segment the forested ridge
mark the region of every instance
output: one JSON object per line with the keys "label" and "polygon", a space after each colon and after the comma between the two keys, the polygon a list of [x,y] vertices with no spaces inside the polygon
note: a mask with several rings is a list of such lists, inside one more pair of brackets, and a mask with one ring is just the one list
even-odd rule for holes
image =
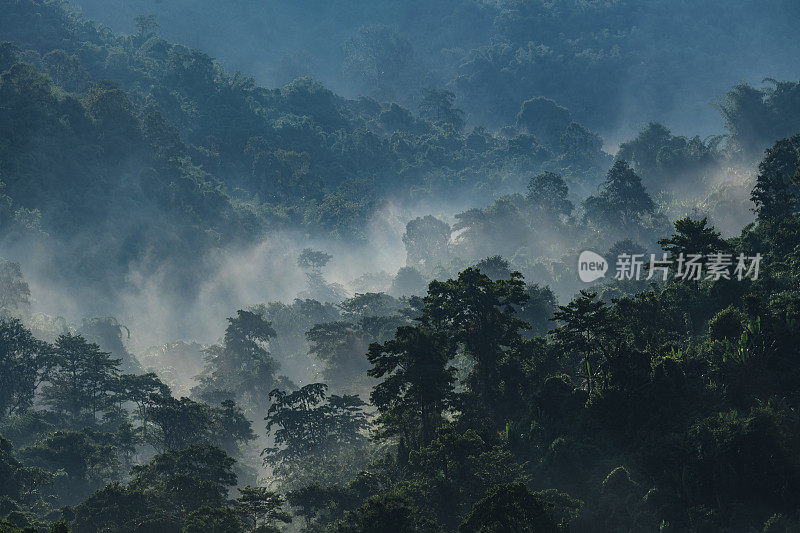
{"label": "forested ridge", "polygon": [[[368,25],[393,12],[414,13],[414,6],[381,2],[338,27],[307,46],[324,62],[323,47],[353,30],[339,59],[353,84],[343,98],[284,57],[281,86],[270,88],[194,49],[165,38],[212,21],[215,9],[177,25],[163,5],[131,15],[133,32],[119,35],[57,0],[0,0],[0,457],[0,532],[86,532],[671,531],[800,531],[800,291],[800,83],[769,78],[758,88],[742,82],[719,94],[715,105],[725,129],[713,136],[681,136],[644,113],[641,130],[610,153],[598,131],[625,106],[602,91],[590,92],[575,71],[603,85],[642,58],[664,66],[664,56],[631,20],[664,15],[662,2],[598,2],[446,2],[442,35],[423,37],[425,24]],[[618,280],[612,275],[618,257],[651,256],[675,262],[694,254],[761,258],[758,276],[659,276]],[[577,257],[585,249],[605,256],[612,272],[591,284],[579,281]],[[792,20],[793,6],[775,1],[759,17]],[[727,14],[735,27],[745,27],[748,10],[738,5]],[[409,60],[407,45],[427,49],[430,62]],[[279,20],[295,8],[270,5]],[[776,71],[793,65],[777,52]],[[460,57],[459,69],[437,62]],[[320,77],[338,87],[331,70]],[[692,11],[681,1],[673,13]]]}

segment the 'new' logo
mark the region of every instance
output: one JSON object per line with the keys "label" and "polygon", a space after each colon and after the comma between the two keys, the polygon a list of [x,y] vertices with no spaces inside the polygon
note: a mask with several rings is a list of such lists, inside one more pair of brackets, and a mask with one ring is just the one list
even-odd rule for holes
{"label": "'new' logo", "polygon": [[595,252],[586,250],[581,253],[578,260],[578,270],[579,278],[584,282],[592,282],[604,276],[608,269],[608,264],[605,258]]}

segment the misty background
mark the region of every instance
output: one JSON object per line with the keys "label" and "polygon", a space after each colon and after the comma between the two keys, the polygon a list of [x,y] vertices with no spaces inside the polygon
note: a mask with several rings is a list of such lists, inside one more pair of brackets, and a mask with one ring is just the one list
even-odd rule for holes
{"label": "misty background", "polygon": [[[795,81],[799,63],[791,22],[798,9],[794,2],[567,2],[351,2],[347,3],[84,1],[70,3],[6,3],[0,38],[9,41],[1,69],[21,60],[42,74],[15,67],[3,76],[7,102],[37,108],[34,118],[7,113],[1,173],[7,205],[2,257],[21,266],[21,276],[30,287],[30,312],[43,324],[78,324],[91,317],[111,317],[126,328],[124,343],[137,355],[174,340],[214,344],[237,309],[307,296],[335,304],[363,292],[387,292],[397,297],[423,294],[427,283],[496,255],[565,302],[578,290],[572,265],[581,248],[609,251],[622,241],[649,249],[681,215],[707,216],[724,235],[733,235],[753,219],[750,191],[762,150],[797,127]],[[623,197],[623,216],[591,211],[616,202],[609,172],[615,159],[628,161],[644,186],[641,203]],[[306,247],[331,254],[322,275],[333,290],[316,291],[296,259]]]}
{"label": "misty background", "polygon": [[[5,161],[2,175],[25,231],[4,240],[3,256],[18,263],[31,289],[33,310],[74,323],[91,316],[113,316],[128,327],[134,352],[175,338],[214,343],[234,310],[270,301],[290,302],[305,289],[306,279],[295,258],[307,246],[333,255],[324,275],[351,296],[366,289],[355,281],[367,275],[382,279],[372,290],[387,290],[401,267],[415,267],[425,281],[496,254],[505,256],[532,281],[552,286],[560,299],[569,298],[577,287],[554,282],[554,262],[567,269],[579,243],[607,249],[617,237],[638,239],[636,235],[603,235],[602,227],[552,231],[545,221],[518,218],[530,177],[543,170],[564,174],[572,209],[556,216],[581,220],[581,201],[597,192],[615,155],[631,162],[667,221],[688,213],[708,215],[725,234],[733,234],[752,219],[748,194],[758,153],[792,125],[755,124],[752,97],[778,115],[797,89],[762,79],[795,79],[800,61],[793,46],[794,2],[568,2],[351,2],[345,3],[103,1],[83,0],[72,4],[98,26],[52,6],[40,17],[66,20],[75,37],[88,38],[91,46],[62,35],[63,57],[46,50],[47,25],[27,29],[6,16],[1,38],[20,43],[20,58],[39,64],[55,82],[70,91],[89,91],[91,80],[116,79],[131,96],[128,101],[110,102],[127,115],[147,116],[145,137],[139,145],[86,162],[63,153],[69,161],[26,164]],[[451,227],[445,253],[424,265],[407,263],[406,223],[429,214]],[[108,207],[91,202],[77,212],[48,193],[47,178],[72,172],[88,180],[80,196],[98,186],[114,197]],[[162,190],[167,211],[149,199],[148,180],[163,180],[159,165],[179,167],[197,189],[191,208],[177,198],[175,181]],[[111,192],[96,174],[136,177],[132,194]],[[22,176],[35,171],[43,189],[24,184]],[[436,151],[451,150],[454,142],[465,146],[455,160]],[[99,107],[109,102],[113,86],[96,100]],[[158,152],[167,142],[181,158]],[[223,126],[215,116],[225,110],[231,118]],[[150,76],[165,71],[158,88]],[[276,179],[281,190],[270,189],[269,179]]]}

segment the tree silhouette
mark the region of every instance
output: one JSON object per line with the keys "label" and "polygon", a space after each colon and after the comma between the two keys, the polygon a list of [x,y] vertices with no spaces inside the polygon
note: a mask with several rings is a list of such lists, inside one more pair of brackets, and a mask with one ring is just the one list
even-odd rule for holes
{"label": "tree silhouette", "polygon": [[370,346],[366,357],[373,366],[368,372],[370,376],[384,379],[374,386],[370,397],[372,404],[377,407],[380,415],[376,421],[382,427],[381,438],[397,435],[404,436],[407,442],[424,446],[430,442],[435,428],[442,420],[444,412],[450,407],[454,396],[455,368],[449,365],[452,354],[448,349],[447,340],[441,333],[437,333],[423,326],[405,326],[397,329],[394,339],[381,344],[375,343]]}

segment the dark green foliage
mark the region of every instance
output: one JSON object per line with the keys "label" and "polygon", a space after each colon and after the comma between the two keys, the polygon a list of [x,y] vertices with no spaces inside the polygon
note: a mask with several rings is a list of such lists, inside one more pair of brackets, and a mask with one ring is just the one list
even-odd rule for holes
{"label": "dark green foliage", "polygon": [[472,360],[474,364],[467,382],[475,398],[471,401],[479,410],[485,410],[494,415],[498,414],[503,378],[499,371],[498,364],[509,351],[515,349],[521,340],[520,331],[526,327],[525,323],[516,316],[516,307],[524,304],[528,298],[522,276],[516,271],[507,279],[493,281],[479,270],[468,268],[459,274],[458,278],[443,282],[435,281],[430,284],[421,321],[430,328],[442,331],[451,345],[460,347]]}
{"label": "dark green foliage", "polygon": [[33,337],[29,330],[25,328],[18,319],[5,319],[0,322],[0,421],[6,416],[26,409],[32,405],[36,389],[43,380],[54,363],[53,350],[51,346]]}
{"label": "dark green foliage", "polygon": [[457,131],[463,128],[464,123],[462,110],[454,108],[453,104],[456,95],[450,91],[427,88],[422,90],[422,97],[419,106],[423,115],[437,123],[447,124]]}
{"label": "dark green foliage", "polygon": [[244,516],[247,524],[255,530],[262,532],[273,530],[278,531],[278,523],[288,523],[292,521],[291,514],[284,510],[285,501],[282,496],[263,487],[255,487],[247,486],[240,489],[240,496],[237,500],[239,514]]}
{"label": "dark green foliage", "polygon": [[796,212],[798,203],[797,178],[796,180],[798,147],[800,147],[800,138],[796,135],[787,139],[783,139],[767,150],[766,155],[759,165],[759,170],[756,182],[753,188],[751,198],[757,209],[759,219],[765,222],[788,216]]}
{"label": "dark green foliage", "polygon": [[208,443],[219,447],[228,453],[235,454],[239,446],[255,438],[251,428],[251,423],[243,414],[241,409],[231,400],[223,400],[220,407],[212,407],[204,403],[196,402],[184,397],[179,400],[168,396],[154,395],[150,396],[145,408],[146,419],[153,426],[144,436],[159,450],[178,450],[203,443]]}
{"label": "dark green foliage", "polygon": [[662,124],[651,122],[633,139],[621,144],[616,156],[622,160],[628,161],[642,178],[650,191],[655,191],[685,187],[692,189],[698,187],[702,178],[707,177],[709,172],[713,171],[720,155],[715,149],[720,139],[704,141],[698,137],[688,138],[674,135]]}
{"label": "dark green foliage", "polygon": [[30,312],[30,289],[28,284],[23,278],[20,265],[9,261],[0,260],[0,316],[11,317],[26,317]]}
{"label": "dark green foliage", "polygon": [[367,499],[363,505],[356,510],[347,512],[345,518],[338,524],[336,531],[343,533],[378,533],[386,531],[395,531],[399,533],[410,533],[424,530],[414,517],[414,508],[410,500],[402,496],[390,494],[384,494]]}
{"label": "dark green foliage", "polygon": [[[113,483],[106,486],[75,507],[72,527],[76,530],[100,530],[104,528],[112,528],[121,532],[132,532],[141,530],[144,523],[153,522],[159,520],[160,509],[156,501],[152,498],[140,492],[129,489],[118,483]],[[174,531],[178,529],[178,524],[173,522]]]}
{"label": "dark green foliage", "polygon": [[573,207],[572,203],[567,199],[568,187],[560,175],[550,172],[546,172],[532,177],[528,185],[528,192],[526,197],[530,204],[541,211],[542,222],[552,222],[559,219],[562,216],[567,216],[571,214]]}
{"label": "dark green foliage", "polygon": [[455,369],[449,365],[452,354],[445,337],[423,326],[405,326],[398,329],[393,339],[384,343],[370,345],[367,357],[373,367],[368,372],[370,376],[383,379],[372,391],[370,399],[380,413],[377,422],[383,429],[380,434],[383,438],[399,434],[409,442],[427,445],[432,437],[434,428],[443,422],[443,416],[453,401],[454,393]]}
{"label": "dark green foliage", "polygon": [[[267,434],[273,433],[274,445],[263,450],[264,462],[270,465],[286,485],[294,484],[299,480],[308,482],[315,473],[313,468],[342,468],[346,459],[345,455],[349,448],[356,452],[367,441],[364,432],[368,426],[367,418],[363,411],[364,403],[357,395],[327,395],[325,384],[315,382],[290,393],[276,389],[269,394],[273,402],[267,414]],[[328,475],[338,475],[336,471]]]}
{"label": "dark green foliage", "polygon": [[229,487],[236,484],[236,475],[232,470],[235,460],[219,449],[212,446],[191,446],[182,450],[171,450],[155,456],[151,462],[142,466],[137,466],[132,469],[133,479],[130,484],[131,489],[140,491],[162,500],[162,505],[169,505],[172,512],[181,516],[205,506],[219,506],[224,503]]}
{"label": "dark green foliage", "polygon": [[206,365],[200,378],[201,384],[196,393],[200,396],[212,394],[216,391],[228,391],[250,411],[256,410],[260,412],[269,393],[277,381],[278,362],[272,357],[267,349],[267,344],[276,334],[270,323],[258,312],[239,310],[236,317],[229,317],[222,345],[211,346],[206,351]]}
{"label": "dark green foliage", "polygon": [[407,253],[406,266],[418,268],[423,271],[431,271],[439,263],[444,263],[447,258],[447,249],[451,234],[451,229],[450,225],[430,215],[411,220],[407,223],[405,232],[402,238]]}
{"label": "dark green foliage", "polygon": [[516,117],[517,127],[527,132],[535,135],[548,145],[557,147],[562,134],[570,123],[570,115],[569,111],[552,100],[540,96],[523,102],[520,110]]}
{"label": "dark green foliage", "polygon": [[796,134],[800,125],[797,120],[796,115],[792,110],[798,99],[800,88],[797,82],[781,82],[771,79],[765,79],[770,85],[759,90],[745,83],[738,84],[719,99],[717,105],[724,119],[729,132],[738,149],[749,155],[757,154],[779,139]]}
{"label": "dark green foliage", "polygon": [[589,197],[584,201],[585,219],[590,223],[604,229],[619,228],[631,231],[636,231],[646,217],[653,214],[655,206],[652,200],[641,183],[641,179],[624,160],[617,160],[609,171],[601,191],[598,195]]}
{"label": "dark green foliage", "polygon": [[104,434],[99,434],[85,431],[57,431],[31,445],[21,449],[19,455],[27,463],[53,473],[63,472],[65,476],[54,478],[54,487],[65,504],[74,504],[79,502],[94,490],[115,479],[119,476],[120,465],[115,452],[115,447]]}
{"label": "dark green foliage", "polygon": [[184,522],[183,532],[188,533],[237,533],[245,531],[244,526],[234,509],[222,507],[209,507],[205,506],[191,512],[186,518]]}
{"label": "dark green foliage", "polygon": [[[326,531],[794,531],[800,516],[800,366],[800,252],[798,136],[774,143],[749,182],[749,170],[775,138],[798,134],[798,83],[767,80],[765,89],[739,84],[717,102],[728,136],[684,137],[653,121],[611,155],[620,131],[659,116],[682,132],[693,109],[675,105],[678,94],[724,91],[732,72],[715,68],[715,54],[776,69],[798,64],[785,40],[798,11],[786,1],[760,6],[654,0],[606,2],[353,2],[333,4],[158,2],[107,0],[109,16],[125,12],[129,36],[93,24],[58,0],[0,0],[0,247],[13,261],[0,261],[0,468],[0,531],[238,532]],[[574,259],[583,248],[646,256],[660,245],[669,258],[723,252],[764,258],[759,279],[604,280],[589,289],[576,280]],[[237,311],[200,369],[201,340],[163,344],[137,359],[141,341],[206,317],[190,307],[235,305],[241,298],[292,297],[296,275],[280,265],[305,271],[308,287],[291,303],[272,302]],[[250,73],[284,87],[269,89],[198,50],[168,42],[159,32],[194,46],[207,42],[243,43],[251,25],[268,39]],[[130,331],[110,315],[73,322],[85,309],[117,309],[129,324],[164,320],[154,331]],[[253,248],[269,251],[262,285],[237,274]],[[405,266],[394,273],[366,271],[404,258],[374,249],[386,236],[405,246]],[[748,214],[743,192],[751,186],[756,220],[732,237]],[[360,277],[345,287],[325,278],[332,272]],[[312,38],[286,23],[301,13]],[[199,11],[214,19],[214,32],[201,30]],[[761,43],[743,54],[738,41]],[[256,468],[256,438],[265,468]]]}
{"label": "dark green foliage", "polygon": [[84,424],[92,426],[98,424],[97,415],[102,412],[107,411],[113,406],[113,393],[118,382],[118,368],[121,360],[112,358],[110,353],[101,351],[97,344],[87,342],[82,336],[66,333],[57,338],[54,349],[54,368],[43,391],[44,402],[57,412],[65,414],[73,426],[80,427]]}
{"label": "dark green foliage", "polygon": [[425,293],[428,281],[419,271],[413,267],[401,267],[392,282],[389,292],[392,296],[399,297],[404,297],[419,296]]}
{"label": "dark green foliage", "polygon": [[680,255],[699,254],[703,256],[710,254],[729,250],[729,245],[714,228],[708,225],[708,219],[695,220],[687,217],[674,222],[675,234],[668,238],[661,239],[657,242],[665,251],[669,253],[671,258],[676,259]]}
{"label": "dark green foliage", "polygon": [[578,377],[584,382],[587,392],[591,394],[598,376],[608,364],[615,349],[614,338],[616,330],[610,310],[604,301],[597,299],[597,293],[581,291],[580,296],[574,299],[566,306],[559,306],[552,319],[562,324],[552,331],[554,340],[561,346],[566,355],[578,363]]}
{"label": "dark green foliage", "polygon": [[487,494],[483,499],[476,503],[459,528],[460,532],[491,533],[497,533],[509,531],[531,531],[547,533],[559,531],[555,523],[546,511],[545,504],[522,483],[514,483],[505,485],[499,485],[489,490]]}
{"label": "dark green foliage", "polygon": [[0,481],[0,499],[4,512],[9,506],[17,507],[12,502],[18,502],[22,503],[35,497],[37,492],[51,480],[50,476],[43,470],[33,467],[26,467],[12,454],[13,448],[8,440],[0,436]]}

